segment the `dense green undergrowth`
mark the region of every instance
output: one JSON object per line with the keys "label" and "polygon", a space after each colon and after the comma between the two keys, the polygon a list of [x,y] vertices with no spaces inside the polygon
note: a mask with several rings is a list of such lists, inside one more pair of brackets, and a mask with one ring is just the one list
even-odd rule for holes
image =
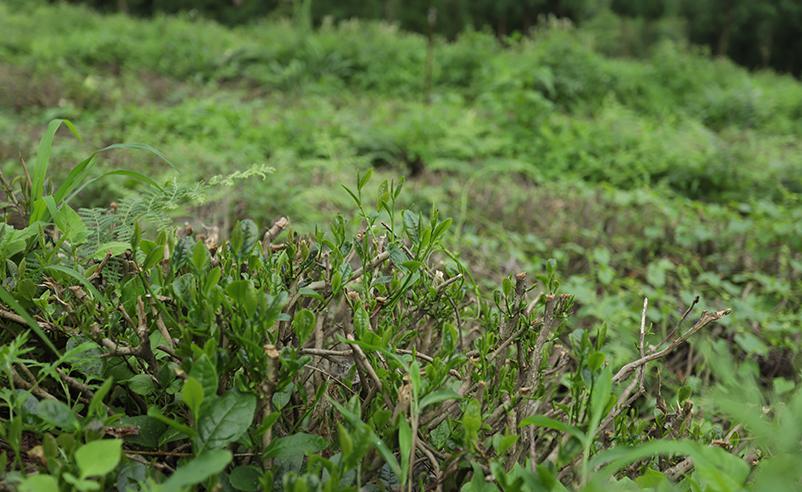
{"label": "dense green undergrowth", "polygon": [[[560,490],[560,486],[592,490],[627,489],[678,490],[794,490],[798,487],[799,335],[802,286],[802,156],[798,141],[802,84],[771,73],[751,73],[676,42],[645,45],[638,59],[620,58],[615,29],[578,29],[553,21],[529,39],[497,39],[471,32],[452,43],[436,41],[428,65],[426,39],[379,23],[346,23],[313,30],[285,20],[231,29],[188,18],[166,17],[143,21],[61,5],[0,9],[0,151],[4,175],[2,363],[5,387],[0,444],[8,488],[35,472],[55,477],[62,488],[145,489],[176,475],[171,491],[189,476],[227,489],[350,487],[445,489]],[[642,388],[614,375],[638,357],[643,298],[647,296],[645,352],[658,351],[708,312],[733,310],[646,366]],[[49,119],[68,116],[82,129],[83,141],[58,129],[53,151],[35,150]],[[263,241],[265,231],[286,214],[293,224],[280,239]],[[347,192],[340,187],[371,168],[376,178]],[[120,456],[103,469],[88,468],[98,455]],[[118,141],[149,143],[107,150],[85,157]],[[28,487],[46,487],[42,477]]]}

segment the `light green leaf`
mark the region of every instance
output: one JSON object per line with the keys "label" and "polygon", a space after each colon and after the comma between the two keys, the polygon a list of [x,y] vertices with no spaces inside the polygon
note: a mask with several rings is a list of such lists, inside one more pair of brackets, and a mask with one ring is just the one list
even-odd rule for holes
{"label": "light green leaf", "polygon": [[470,482],[464,484],[460,490],[462,492],[498,492],[499,489],[492,483],[490,483],[485,480],[485,476],[482,470],[478,465],[474,464],[472,478]]}
{"label": "light green leaf", "polygon": [[411,428],[405,417],[401,417],[399,421],[398,437],[401,460],[401,464],[402,484],[406,484],[408,479],[408,475],[410,463],[410,458],[412,443],[412,433]]}
{"label": "light green leaf", "polygon": [[13,309],[17,314],[23,318],[28,325],[45,344],[56,356],[61,357],[61,355],[59,351],[47,336],[39,325],[30,315],[2,285],[0,285],[0,298],[5,304]]}
{"label": "light green leaf", "polygon": [[449,400],[458,400],[462,397],[454,391],[449,389],[446,389],[433,392],[428,394],[420,400],[419,407],[419,411],[421,411],[428,406]]}
{"label": "light green leaf", "polygon": [[297,433],[291,435],[276,439],[272,442],[265,451],[265,457],[272,458],[287,459],[297,457],[307,456],[311,454],[319,452],[327,447],[327,441],[320,436],[306,433]]}
{"label": "light green leaf", "polygon": [[36,474],[26,478],[19,484],[18,489],[19,492],[59,492],[58,482],[56,478],[50,475],[44,474]]}
{"label": "light green leaf", "polygon": [[48,423],[63,430],[72,431],[77,430],[79,426],[77,418],[71,408],[61,401],[52,399],[46,399],[39,402],[36,408],[35,413],[39,418]]}
{"label": "light green leaf", "polygon": [[114,470],[121,460],[122,452],[122,440],[116,439],[109,440],[98,440],[90,442],[80,447],[75,453],[75,459],[81,474],[81,479],[92,476],[103,476]]}
{"label": "light green leaf", "polygon": [[89,415],[100,415],[103,407],[103,400],[113,386],[113,377],[108,377],[97,391],[96,390],[90,402],[88,410]]}
{"label": "light green leaf", "polygon": [[217,475],[222,472],[231,461],[233,457],[230,451],[217,449],[207,451],[190,461],[180,466],[161,486],[157,488],[157,492],[180,492],[186,487],[200,483],[213,476]]}
{"label": "light green leaf", "polygon": [[[53,141],[56,133],[62,124],[68,127],[80,141],[80,137],[76,129],[70,121],[61,119],[55,119],[50,122],[38,145],[35,159],[31,169],[31,201],[37,200],[43,197],[44,193],[44,183],[48,170]],[[35,222],[34,218],[31,217],[31,223]]]}
{"label": "light green leaf", "polygon": [[594,434],[610,399],[612,388],[612,376],[609,366],[601,371],[595,380],[591,397],[591,428],[593,430],[588,433],[592,436]]}
{"label": "light green leaf", "polygon": [[530,425],[549,428],[555,430],[571,435],[581,441],[585,441],[585,434],[577,428],[571,425],[565,423],[545,416],[538,415],[534,415],[525,418],[519,423],[519,427],[524,427]]}
{"label": "light green leaf", "polygon": [[211,359],[205,353],[198,351],[195,355],[191,370],[189,376],[197,380],[201,385],[203,389],[204,399],[207,405],[216,396],[218,388],[218,377],[216,369]]}
{"label": "light green leaf", "polygon": [[175,430],[184,434],[190,437],[195,437],[197,434],[195,430],[168,417],[162,414],[159,408],[155,407],[150,407],[148,410],[147,416],[155,419],[169,426]]}
{"label": "light green leaf", "polygon": [[153,378],[148,374],[139,374],[130,378],[127,382],[128,387],[135,393],[141,395],[146,396],[152,393],[156,388]]}
{"label": "light green leaf", "polygon": [[55,223],[58,229],[63,233],[66,240],[72,244],[81,244],[88,238],[88,231],[86,226],[78,214],[72,208],[65,204],[59,209],[54,218]]}
{"label": "light green leaf", "polygon": [[121,254],[130,249],[130,243],[126,242],[116,241],[111,241],[100,245],[93,254],[91,258],[98,260],[102,260],[109,252],[113,256],[117,256]]}
{"label": "light green leaf", "polygon": [[301,345],[307,341],[313,332],[315,327],[315,314],[310,310],[305,308],[296,311],[292,323],[293,330],[298,338]]}
{"label": "light green leaf", "polygon": [[190,409],[194,418],[197,420],[200,416],[200,410],[204,397],[204,390],[200,382],[196,379],[192,377],[189,377],[184,384],[181,395],[184,402]]}
{"label": "light green leaf", "polygon": [[401,478],[401,468],[395,456],[379,436],[375,434],[371,427],[366,424],[356,415],[341,404],[332,399],[329,399],[330,404],[336,408],[346,419],[354,427],[362,430],[368,434],[371,442],[381,455],[389,467],[400,480]]}

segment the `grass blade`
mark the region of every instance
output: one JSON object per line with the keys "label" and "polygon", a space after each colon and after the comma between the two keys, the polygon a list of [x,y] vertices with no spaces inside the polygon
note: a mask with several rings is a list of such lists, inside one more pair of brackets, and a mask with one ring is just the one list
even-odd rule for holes
{"label": "grass blade", "polygon": [[55,119],[50,122],[46,131],[42,137],[37,148],[36,157],[33,166],[31,179],[32,181],[31,194],[30,198],[32,203],[44,196],[44,183],[48,170],[53,141],[59,128],[63,123],[80,141],[80,136],[74,126],[70,121],[62,119]]}
{"label": "grass blade", "polygon": [[53,353],[60,357],[61,354],[36,321],[16,300],[5,288],[0,285],[0,300],[1,300],[10,307],[20,316],[24,319],[29,326]]}

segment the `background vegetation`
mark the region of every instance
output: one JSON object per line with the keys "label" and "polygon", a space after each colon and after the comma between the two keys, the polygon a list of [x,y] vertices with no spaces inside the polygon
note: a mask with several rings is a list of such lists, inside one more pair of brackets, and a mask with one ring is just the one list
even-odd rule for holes
{"label": "background vegetation", "polygon": [[108,11],[120,11],[145,16],[163,13],[191,12],[229,24],[250,23],[256,18],[284,16],[302,11],[317,25],[330,19],[338,21],[356,18],[387,21],[400,24],[403,28],[423,33],[435,32],[453,38],[468,28],[480,30],[488,29],[502,36],[514,33],[528,33],[544,17],[552,16],[569,19],[582,26],[604,25],[610,21],[610,14],[618,15],[622,26],[618,35],[627,41],[621,47],[627,55],[642,53],[643,48],[661,39],[687,39],[717,55],[724,55],[752,68],[772,68],[799,74],[802,67],[802,61],[799,57],[799,33],[802,28],[802,7],[798,2],[783,0],[405,0],[369,0],[365,1],[319,0],[312,1],[248,0],[157,0],[75,0]]}
{"label": "background vegetation", "polygon": [[[200,482],[208,489],[407,487],[479,490],[610,490],[610,476],[620,487],[662,490],[797,490],[799,483],[799,341],[802,252],[802,84],[772,71],[751,72],[694,46],[661,14],[614,2],[613,8],[654,21],[603,14],[532,23],[532,37],[509,36],[441,27],[453,40],[416,34],[376,21],[324,21],[314,9],[279,7],[288,16],[229,28],[190,14],[143,19],[97,13],[83,6],[0,3],[0,143],[6,219],[0,236],[3,282],[1,473],[6,487],[26,490],[119,488],[179,490]],[[128,1],[127,10],[151,15],[156,7]],[[82,140],[57,122],[66,117],[78,127]],[[656,353],[655,363],[625,367]]]}

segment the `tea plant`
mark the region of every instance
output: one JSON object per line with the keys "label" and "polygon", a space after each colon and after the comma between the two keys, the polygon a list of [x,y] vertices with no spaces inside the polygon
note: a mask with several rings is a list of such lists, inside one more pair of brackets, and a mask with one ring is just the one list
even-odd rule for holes
{"label": "tea plant", "polygon": [[370,173],[343,190],[356,212],[308,235],[298,235],[284,217],[265,230],[249,219],[236,222],[227,241],[164,221],[171,207],[192,205],[207,187],[232,185],[237,178],[264,174],[264,168],[220,178],[181,192],[136,174],[146,188],[106,209],[74,212],[67,199],[85,183],[94,155],[73,168],[65,181],[55,186],[46,179],[52,140],[61,121],[53,123],[43,138],[29,174],[7,182],[7,217],[21,215],[22,227],[3,224],[0,356],[3,383],[0,422],[0,471],[6,486],[20,490],[361,490],[593,490],[628,489],[693,490],[794,489],[799,483],[800,428],[794,420],[802,393],[787,386],[768,392],[754,382],[754,370],[727,362],[728,346],[711,345],[710,360],[717,361],[710,404],[695,404],[688,387],[668,396],[662,386],[662,373],[676,370],[667,360],[692,337],[728,316],[729,310],[697,313],[693,302],[665,335],[652,329],[644,299],[639,323],[614,327],[636,334],[637,356],[623,365],[608,360],[608,327],[581,328],[574,323],[575,299],[561,289],[554,260],[545,263],[532,279],[525,272],[509,277],[489,293],[476,283],[468,267],[445,244],[451,220],[398,208],[403,182],[385,181],[378,186],[375,202],[366,200]]}

